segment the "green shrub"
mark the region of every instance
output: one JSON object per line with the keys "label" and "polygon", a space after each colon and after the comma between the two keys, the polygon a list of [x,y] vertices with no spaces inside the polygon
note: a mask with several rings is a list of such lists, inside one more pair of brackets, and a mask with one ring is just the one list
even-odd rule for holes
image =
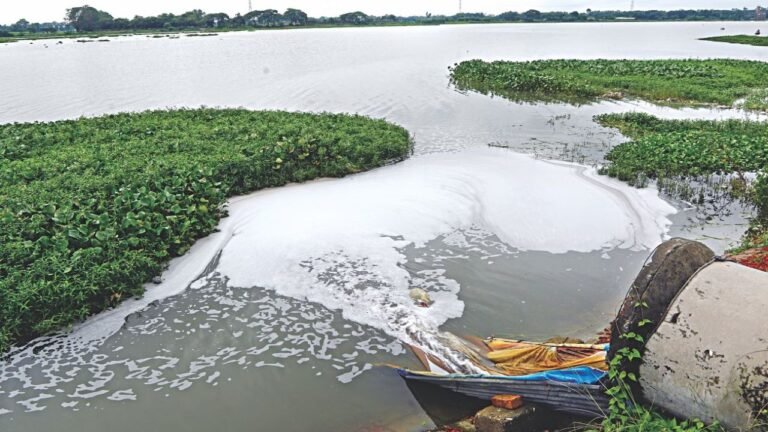
{"label": "green shrub", "polygon": [[754,183],[753,190],[753,199],[757,208],[757,214],[756,221],[762,225],[768,227],[768,173],[768,168],[766,168]]}
{"label": "green shrub", "polygon": [[10,124],[0,126],[0,332],[0,353],[16,342],[22,342],[80,320],[131,296],[142,295],[142,285],[160,272],[168,259],[183,254],[196,240],[212,232],[225,212],[223,205],[227,197],[260,189],[323,177],[336,177],[373,168],[408,156],[411,147],[408,131],[384,121],[346,115],[202,109],[135,113],[49,123]]}
{"label": "green shrub", "polygon": [[744,237],[742,244],[736,251],[758,247],[768,247],[768,173],[768,166],[758,177],[753,184],[750,196],[756,207],[756,216],[751,222],[748,230]]}

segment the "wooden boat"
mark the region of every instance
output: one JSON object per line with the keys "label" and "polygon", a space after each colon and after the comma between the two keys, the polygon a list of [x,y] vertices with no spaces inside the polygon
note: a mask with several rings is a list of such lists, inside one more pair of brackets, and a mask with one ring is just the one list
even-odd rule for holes
{"label": "wooden boat", "polygon": [[606,377],[605,351],[610,346],[606,343],[588,344],[563,341],[534,342],[494,338],[483,340],[484,352],[477,352],[476,348],[469,345],[458,346],[480,373],[466,373],[414,346],[412,350],[428,371],[415,371],[397,368],[399,375],[408,382],[418,382],[432,385],[474,398],[489,400],[496,394],[518,394],[528,402],[543,405],[553,410],[593,418],[606,416],[609,400],[605,393],[604,381]]}
{"label": "wooden boat", "polygon": [[581,416],[596,418],[605,416],[608,409],[608,401],[602,381],[606,372],[587,367],[577,367],[565,370],[545,372],[523,376],[512,376],[481,374],[477,375],[445,374],[398,369],[399,375],[407,381],[414,381],[431,384],[464,395],[489,401],[496,394],[516,394],[522,396],[525,401],[545,406],[553,410]]}

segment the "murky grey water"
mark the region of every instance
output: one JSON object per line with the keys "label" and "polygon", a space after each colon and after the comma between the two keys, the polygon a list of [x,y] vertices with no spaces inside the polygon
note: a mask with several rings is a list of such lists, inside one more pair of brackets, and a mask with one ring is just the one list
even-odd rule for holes
{"label": "murky grey water", "polygon": [[[97,44],[39,42],[0,46],[0,122],[50,120],[121,111],[178,106],[244,106],[249,108],[352,112],[387,118],[408,128],[415,135],[417,156],[499,145],[518,151],[592,164],[623,138],[591,122],[593,114],[635,109],[672,117],[721,117],[740,113],[677,111],[636,103],[608,103],[579,107],[556,104],[516,104],[479,95],[458,93],[448,85],[447,66],[465,59],[724,57],[765,59],[764,48],[700,42],[696,38],[722,33],[743,33],[755,30],[750,23],[670,23],[664,24],[502,25],[367,29],[304,30],[224,34],[214,38],[167,39],[125,38]],[[233,286],[210,265],[210,273],[179,295],[166,298],[127,318],[124,328],[101,338],[95,321],[75,335],[38,340],[0,363],[0,429],[4,431],[253,430],[418,430],[431,422],[398,378],[380,363],[416,364],[399,341],[377,326],[357,324],[348,313],[262,288]],[[590,253],[521,251],[483,228],[465,227],[421,244],[405,244],[397,250],[406,258],[399,263],[413,281],[457,293],[464,306],[462,317],[448,320],[441,328],[462,335],[503,335],[536,338],[559,334],[579,336],[591,334],[605,326],[646,255],[646,250],[607,248]],[[720,251],[737,238],[744,226],[740,215],[704,224],[680,202],[670,233],[706,240]],[[324,276],[327,283],[343,285],[341,265]]]}

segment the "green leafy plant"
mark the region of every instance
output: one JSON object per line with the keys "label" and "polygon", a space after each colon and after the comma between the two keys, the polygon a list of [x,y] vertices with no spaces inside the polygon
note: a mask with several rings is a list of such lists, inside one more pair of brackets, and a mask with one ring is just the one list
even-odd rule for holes
{"label": "green leafy plant", "polygon": [[[639,403],[633,395],[638,381],[637,371],[639,364],[642,360],[642,352],[645,342],[645,337],[635,332],[626,332],[619,337],[627,344],[617,351],[610,361],[608,375],[610,386],[605,392],[609,397],[609,410],[604,420],[598,425],[591,425],[588,429],[592,431],[615,432],[713,432],[722,430],[718,424],[707,425],[700,420],[680,420],[665,416],[654,410]],[[652,321],[644,319],[637,323],[639,329],[653,325]],[[640,302],[633,306],[640,309],[647,308],[647,304]]]}
{"label": "green leafy plant", "polygon": [[[730,105],[766,88],[765,76],[768,71],[768,63],[754,61],[714,59],[710,60],[601,60],[545,60],[525,62],[496,61],[488,62],[477,60],[466,61],[450,67],[451,81],[460,89],[501,96],[518,101],[545,101],[579,103],[591,102],[600,98],[619,98],[628,97],[675,105],[706,105],[711,104]],[[768,102],[756,98],[747,108],[759,110],[768,109]]]}
{"label": "green leafy plant", "polygon": [[48,123],[9,124],[0,126],[0,350],[72,323],[111,306],[128,297],[142,295],[142,285],[160,272],[170,258],[183,254],[198,239],[214,231],[220,218],[226,213],[225,200],[230,196],[320,177],[337,177],[365,170],[408,157],[412,145],[407,130],[384,121],[349,115],[200,109],[123,114]]}
{"label": "green leafy plant", "polygon": [[[623,143],[610,150],[606,156],[607,164],[600,169],[602,173],[639,186],[644,185],[648,179],[687,178],[705,179],[712,175],[736,174],[734,181],[729,185],[733,194],[744,199],[755,207],[756,213],[741,245],[737,250],[757,247],[768,246],[768,179],[765,173],[768,166],[768,125],[764,122],[738,120],[716,121],[688,120],[664,120],[642,113],[599,115],[595,120],[604,126],[617,128],[621,133],[631,138],[629,142]],[[758,174],[757,179],[749,184],[744,179],[749,172]]]}
{"label": "green leafy plant", "polygon": [[618,145],[608,152],[605,159],[610,162],[602,169],[605,174],[633,183],[640,174],[652,178],[676,176],[692,177],[719,174],[755,172],[768,165],[768,127],[765,123],[739,120],[717,121],[683,120],[663,120],[641,113],[599,115],[595,118],[601,125],[617,128],[632,141]]}
{"label": "green leafy plant", "polygon": [[768,37],[763,36],[743,35],[725,35],[723,36],[718,36],[703,38],[699,40],[721,42],[727,43],[742,44],[757,46],[768,46]]}
{"label": "green leafy plant", "polygon": [[757,216],[751,220],[750,225],[745,235],[741,246],[734,251],[735,252],[748,249],[768,247],[768,173],[768,165],[754,182],[750,191],[750,197],[753,201],[757,210]]}

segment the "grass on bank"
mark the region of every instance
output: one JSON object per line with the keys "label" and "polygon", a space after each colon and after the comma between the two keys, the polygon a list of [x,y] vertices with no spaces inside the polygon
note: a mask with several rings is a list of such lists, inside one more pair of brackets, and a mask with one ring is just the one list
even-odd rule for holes
{"label": "grass on bank", "polygon": [[465,61],[450,68],[452,82],[460,89],[501,96],[517,101],[545,101],[577,103],[594,101],[600,98],[637,98],[659,103],[678,105],[731,105],[746,97],[745,109],[768,110],[768,100],[764,97],[750,97],[757,93],[764,93],[768,87],[768,63],[756,61],[715,59],[707,60],[690,60],[548,60],[524,62],[497,61],[489,62],[478,60]]}
{"label": "grass on bank", "polygon": [[0,125],[0,353],[12,345],[65,326],[118,303],[121,299],[142,294],[142,285],[160,272],[169,259],[182,254],[198,239],[212,232],[225,211],[222,205],[229,196],[321,177],[336,177],[377,167],[408,156],[412,145],[407,130],[384,121],[347,115],[203,109],[122,114],[69,121]]}
{"label": "grass on bank", "polygon": [[[756,214],[744,239],[743,248],[768,246],[768,153],[768,123],[739,120],[715,121],[693,120],[663,120],[647,114],[637,113],[599,115],[595,119],[604,126],[616,128],[632,140],[614,147],[606,156],[608,163],[600,172],[635,185],[643,184],[647,178],[659,179],[675,177],[695,178],[717,174],[737,174],[731,184],[734,193],[740,194],[755,206]],[[757,178],[749,187],[742,181],[745,173],[759,173]]]}
{"label": "grass on bank", "polygon": [[724,36],[718,36],[703,38],[699,40],[707,41],[722,42],[726,43],[741,44],[757,46],[768,46],[768,37],[764,36],[744,35],[728,35]]}

